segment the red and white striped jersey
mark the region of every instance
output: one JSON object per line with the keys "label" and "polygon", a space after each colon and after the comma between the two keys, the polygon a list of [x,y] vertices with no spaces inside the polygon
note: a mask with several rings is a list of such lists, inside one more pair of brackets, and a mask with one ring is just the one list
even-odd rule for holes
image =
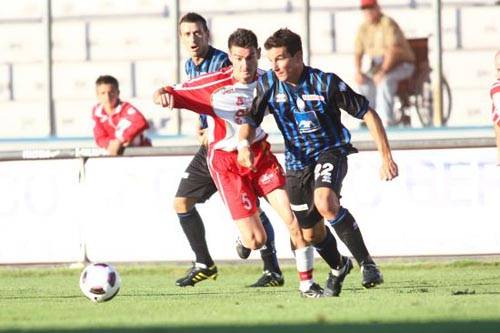
{"label": "red and white striped jersey", "polygon": [[94,122],[94,127],[93,129],[95,142],[99,147],[106,148],[111,140],[117,139],[122,142],[129,142],[129,146],[151,146],[151,142],[143,133],[149,126],[143,115],[133,106],[130,103],[119,101],[112,115],[108,115],[101,104],[94,105],[92,112],[92,118]]}
{"label": "red and white striped jersey", "polygon": [[[208,140],[212,149],[228,151],[233,151],[237,149],[238,138],[238,134],[240,126],[249,120],[246,116],[252,103],[254,95],[254,91],[257,81],[247,84],[237,82],[232,76],[233,71],[232,67],[227,67],[218,71],[197,77],[185,83],[174,86],[167,86],[164,89],[173,96],[173,107],[191,110],[197,113],[208,115],[207,121],[208,125]],[[260,127],[256,129],[254,141],[252,143],[262,140],[266,137],[266,134]]]}
{"label": "red and white striped jersey", "polygon": [[492,102],[492,117],[493,121],[496,125],[500,126],[500,79],[497,80],[497,81],[493,83],[490,89],[490,94]]}

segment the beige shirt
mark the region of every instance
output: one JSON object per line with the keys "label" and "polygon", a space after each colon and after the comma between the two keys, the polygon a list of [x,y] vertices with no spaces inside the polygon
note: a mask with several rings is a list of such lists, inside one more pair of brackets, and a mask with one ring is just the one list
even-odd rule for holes
{"label": "beige shirt", "polygon": [[410,46],[398,24],[391,18],[382,14],[382,15],[378,23],[372,24],[365,22],[359,27],[355,41],[355,54],[366,54],[371,58],[383,56],[388,47],[393,46],[400,48],[402,52],[398,62],[415,62],[415,56]]}

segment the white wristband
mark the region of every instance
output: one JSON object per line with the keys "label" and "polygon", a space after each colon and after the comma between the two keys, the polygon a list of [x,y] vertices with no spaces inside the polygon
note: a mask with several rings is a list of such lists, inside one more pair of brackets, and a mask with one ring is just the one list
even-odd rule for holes
{"label": "white wristband", "polygon": [[248,147],[250,146],[249,141],[245,139],[246,140],[242,140],[237,143],[237,150],[241,150],[243,148]]}

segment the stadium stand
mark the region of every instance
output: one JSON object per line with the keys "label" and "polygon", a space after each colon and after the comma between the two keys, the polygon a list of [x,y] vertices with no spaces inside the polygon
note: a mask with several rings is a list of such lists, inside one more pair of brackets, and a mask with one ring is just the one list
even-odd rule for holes
{"label": "stadium stand", "polygon": [[[120,79],[122,96],[127,100],[136,101],[150,120],[153,134],[178,134],[177,116],[168,115],[154,108],[149,101],[152,91],[160,85],[174,82],[176,71],[173,61],[176,23],[173,19],[171,2],[164,0],[91,0],[85,1],[60,0],[52,1],[53,29],[53,82],[57,129],[60,136],[90,136],[86,117],[94,100],[94,81],[98,74],[108,73]],[[0,138],[41,136],[47,135],[45,91],[44,42],[42,19],[45,2],[37,0],[18,0],[3,7],[0,13]],[[453,109],[449,126],[489,126],[489,103],[486,93],[495,73],[490,61],[500,39],[500,6],[495,6],[496,0],[443,0],[442,22],[443,52],[443,71],[452,89]],[[262,44],[268,35],[280,27],[288,27],[303,35],[305,29],[301,9],[304,2],[297,0],[256,0],[249,2],[233,0],[204,0],[200,6],[200,0],[181,0],[180,12],[196,11],[205,16],[213,33],[213,45],[225,50],[227,37],[237,26],[255,30]],[[311,0],[311,66],[336,72],[353,86],[353,37],[362,18],[356,0]],[[434,62],[433,19],[432,0],[379,0],[385,12],[397,20],[408,37],[430,37],[430,60]],[[181,134],[191,135],[193,114],[185,113],[180,116],[187,124],[181,127]],[[264,69],[270,68],[264,51],[260,66]],[[188,56],[181,50],[182,59]],[[181,79],[185,78],[181,67]]]}

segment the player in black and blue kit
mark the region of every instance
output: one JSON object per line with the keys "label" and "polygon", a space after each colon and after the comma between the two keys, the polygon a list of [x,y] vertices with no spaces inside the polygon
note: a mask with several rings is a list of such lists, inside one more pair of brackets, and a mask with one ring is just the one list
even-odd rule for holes
{"label": "player in black and blue kit", "polygon": [[[217,191],[209,172],[206,159],[207,155],[207,146],[202,142],[200,148],[188,166],[177,190],[174,206],[184,232],[196,257],[195,263],[185,276],[176,281],[177,286],[193,286],[198,282],[211,278],[215,279],[217,275],[217,269],[210,255],[206,241],[204,225],[202,220],[195,207],[196,203],[203,203]],[[209,32],[205,18],[195,13],[188,13],[182,17],[179,23],[180,38],[184,46],[191,56],[185,63],[185,71],[190,79],[206,73],[214,72],[231,64],[226,53],[212,47],[209,43]],[[260,217],[267,234],[267,241],[265,247],[260,251],[264,266],[264,273],[252,287],[259,287],[282,286],[284,281],[277,259],[274,243],[274,230],[269,220],[262,210]],[[201,116],[198,130],[199,138],[204,139],[203,129],[207,127],[206,116]],[[239,256],[244,258],[249,256],[250,251],[239,244],[238,249]]]}
{"label": "player in black and blue kit", "polygon": [[[293,209],[303,230],[304,238],[315,246],[316,250],[329,265],[331,269],[324,291],[324,296],[339,296],[344,278],[352,268],[352,261],[338,252],[335,239],[323,222],[325,220],[330,224],[361,266],[363,273],[362,283],[367,289],[383,282],[382,276],[366,247],[357,223],[349,211],[340,205],[340,195],[342,183],[348,169],[347,156],[358,151],[350,143],[351,135],[341,122],[341,108],[352,116],[365,121],[382,157],[381,177],[385,180],[391,180],[398,175],[397,165],[393,160],[385,131],[377,113],[368,106],[368,101],[364,96],[357,94],[335,74],[328,73],[303,65],[301,37],[287,29],[280,29],[267,39],[265,47],[273,68],[259,79],[256,94],[251,111],[251,116],[257,125],[261,123],[264,116],[267,112],[273,115],[284,139],[286,149],[287,189]],[[251,166],[253,157],[248,149],[244,149],[239,152],[239,161],[244,166]],[[242,128],[239,139],[243,140],[252,135],[252,127],[248,125]]]}

